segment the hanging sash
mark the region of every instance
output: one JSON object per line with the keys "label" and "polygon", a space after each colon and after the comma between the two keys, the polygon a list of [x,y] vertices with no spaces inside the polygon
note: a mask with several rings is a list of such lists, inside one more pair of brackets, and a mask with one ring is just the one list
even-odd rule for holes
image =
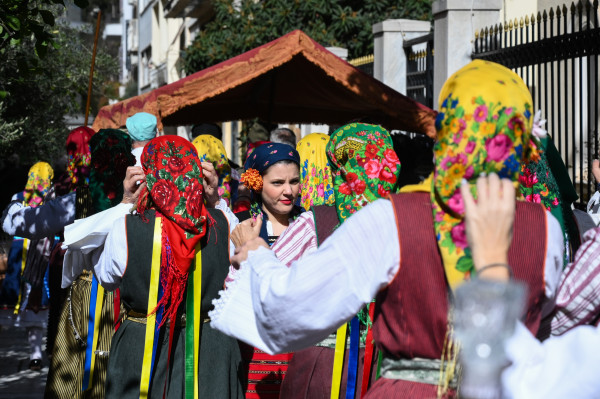
{"label": "hanging sash", "polygon": [[[143,399],[147,398],[150,387],[151,378],[151,374],[155,357],[156,348],[155,341],[155,335],[158,336],[156,329],[156,313],[151,313],[147,317],[145,336],[145,342],[140,383],[140,398]],[[156,216],[154,229],[151,270],[150,282],[147,311],[151,312],[156,308],[160,283],[160,270],[162,242],[162,219]]]}
{"label": "hanging sash", "polygon": [[331,394],[330,399],[338,399],[341,387],[342,371],[343,370],[344,356],[346,345],[346,339],[347,325],[345,322],[337,331],[336,335],[336,339],[334,359],[332,379]]}
{"label": "hanging sash", "polygon": [[[363,372],[361,388],[361,393],[360,398],[363,398],[367,391],[369,385],[371,372],[371,368],[373,357],[373,332],[372,325],[369,324],[366,338],[364,360]],[[371,302],[369,305],[369,316],[372,323],[374,317],[375,303]]]}
{"label": "hanging sash", "polygon": [[356,384],[359,352],[360,336],[360,322],[357,316],[354,316],[350,325],[351,332],[350,341],[350,349],[348,365],[346,392],[346,399],[354,399],[356,388]]}
{"label": "hanging sash", "polygon": [[82,390],[85,391],[92,387],[93,376],[95,365],[96,355],[101,317],[104,294],[104,290],[102,286],[98,284],[98,281],[95,276],[92,276],[92,285],[90,295],[90,299],[87,334],[87,341],[84,364],[84,372]]}
{"label": "hanging sash", "polygon": [[198,244],[196,249],[195,262],[195,266],[190,274],[189,272],[186,307],[186,334],[185,357],[185,399],[198,399],[198,376],[200,332],[201,319],[202,277],[201,244]]}
{"label": "hanging sash", "polygon": [[[25,270],[28,249],[30,241],[31,240],[23,238],[23,241],[21,269],[20,278],[23,276],[24,268]],[[15,306],[14,313],[16,315],[18,314],[21,306],[22,298],[22,282],[20,282],[19,287],[20,287],[17,302]]]}

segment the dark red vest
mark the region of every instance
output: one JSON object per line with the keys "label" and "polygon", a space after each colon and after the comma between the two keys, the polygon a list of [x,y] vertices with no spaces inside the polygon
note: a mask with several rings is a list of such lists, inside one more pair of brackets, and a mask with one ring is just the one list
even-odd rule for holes
{"label": "dark red vest", "polygon": [[[393,281],[377,295],[374,322],[374,338],[378,346],[393,357],[409,359],[417,357],[435,359],[441,357],[447,325],[449,287],[447,283],[434,229],[430,197],[428,193],[392,194],[391,199],[396,217],[400,242],[400,268]],[[528,288],[526,312],[523,319],[528,328],[535,334],[540,324],[542,301],[545,296],[544,285],[544,275],[547,239],[547,222],[544,208],[537,204],[517,202],[513,238],[508,257],[515,279],[524,281]]]}

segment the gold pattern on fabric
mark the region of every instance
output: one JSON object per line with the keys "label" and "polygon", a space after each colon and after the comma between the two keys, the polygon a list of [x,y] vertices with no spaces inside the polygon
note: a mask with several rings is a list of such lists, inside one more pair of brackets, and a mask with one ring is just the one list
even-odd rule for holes
{"label": "gold pattern on fabric", "polygon": [[193,140],[192,143],[196,149],[201,162],[210,162],[212,163],[219,178],[218,185],[218,193],[220,197],[225,200],[228,205],[230,205],[231,191],[231,167],[230,167],[226,151],[221,140],[211,135],[200,135]]}
{"label": "gold pattern on fabric", "polygon": [[298,142],[297,148],[300,158],[301,200],[301,205],[305,210],[309,210],[312,206],[327,205],[333,205],[335,200],[333,193],[333,179],[326,153],[326,147],[329,140],[329,136],[322,133],[313,133],[306,136]]}

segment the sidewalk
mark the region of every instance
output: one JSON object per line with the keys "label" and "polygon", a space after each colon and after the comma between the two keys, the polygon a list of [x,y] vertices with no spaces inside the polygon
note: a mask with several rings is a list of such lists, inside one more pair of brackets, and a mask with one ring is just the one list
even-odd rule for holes
{"label": "sidewalk", "polygon": [[[0,326],[0,399],[16,398],[20,399],[39,398],[43,398],[43,396],[48,370],[48,361],[44,352],[43,365],[44,366],[40,372],[29,370],[29,347],[25,328],[20,328]],[[7,310],[0,310],[0,317],[4,318],[8,317]]]}

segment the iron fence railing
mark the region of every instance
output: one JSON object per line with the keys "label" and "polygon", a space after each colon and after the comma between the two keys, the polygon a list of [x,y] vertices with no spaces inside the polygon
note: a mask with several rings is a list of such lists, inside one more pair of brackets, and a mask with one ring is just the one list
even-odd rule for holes
{"label": "iron fence railing", "polygon": [[547,128],[567,168],[580,197],[578,206],[584,206],[593,192],[593,179],[591,173],[592,159],[598,157],[598,94],[599,88],[598,81],[600,45],[600,28],[598,24],[598,0],[580,2],[564,5],[505,23],[482,29],[476,35],[472,57],[497,62],[512,69],[521,76],[531,91],[535,109],[541,109],[544,117],[548,121]]}

